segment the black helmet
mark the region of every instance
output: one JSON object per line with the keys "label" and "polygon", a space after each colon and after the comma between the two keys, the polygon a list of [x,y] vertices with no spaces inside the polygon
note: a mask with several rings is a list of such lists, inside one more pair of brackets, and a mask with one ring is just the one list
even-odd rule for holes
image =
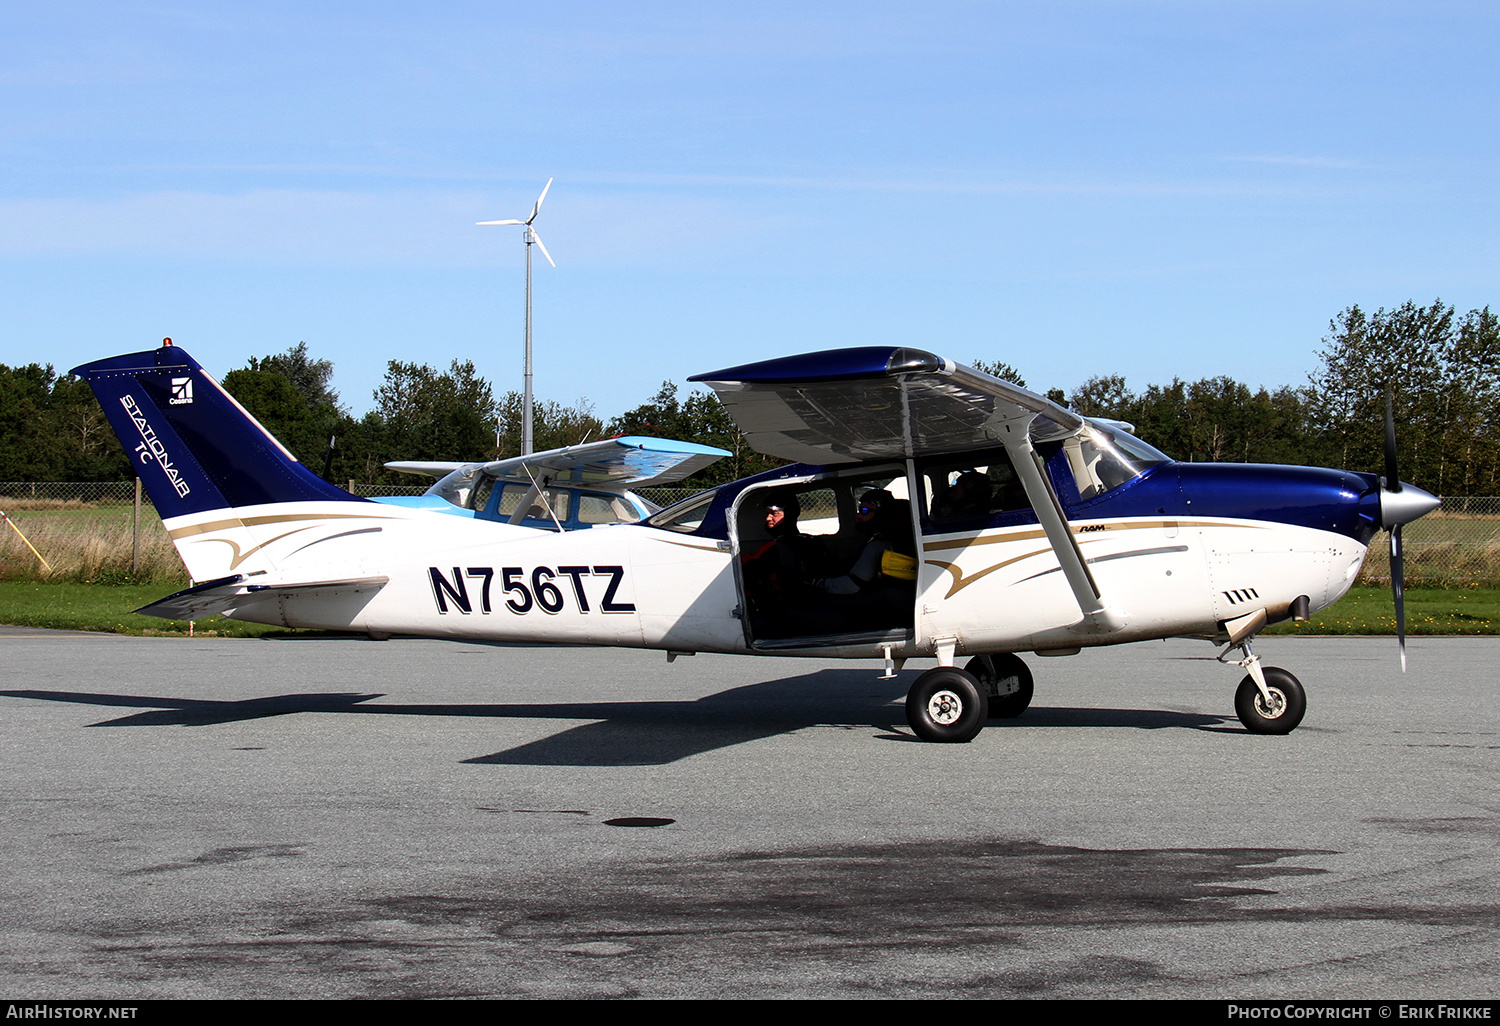
{"label": "black helmet", "polygon": [[796,493],[789,491],[779,491],[768,494],[765,504],[765,509],[769,512],[774,509],[781,509],[785,514],[786,521],[796,521],[800,515],[801,510],[799,501]]}

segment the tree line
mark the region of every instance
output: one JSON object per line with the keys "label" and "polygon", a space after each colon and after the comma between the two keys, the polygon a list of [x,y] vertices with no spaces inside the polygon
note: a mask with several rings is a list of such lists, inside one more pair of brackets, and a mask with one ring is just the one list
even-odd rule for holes
{"label": "tree line", "polygon": [[[1500,320],[1486,308],[1461,315],[1440,301],[1368,313],[1353,305],[1333,319],[1318,351],[1319,365],[1303,387],[1253,388],[1229,376],[1148,385],[1138,393],[1119,375],[1092,377],[1068,394],[1054,387],[1045,394],[1082,414],[1131,422],[1139,436],[1174,458],[1187,461],[1289,463],[1383,472],[1383,421],[1387,393],[1395,405],[1401,476],[1439,495],[1497,494],[1500,489],[1500,443],[1495,428],[1500,399]],[[495,460],[520,454],[522,396],[513,390],[498,396],[470,361],[453,361],[445,371],[425,364],[390,361],[370,412],[355,418],[332,389],[333,363],[312,358],[304,342],[283,353],[254,359],[223,377],[222,385],[306,465],[335,482],[414,484],[418,479],[384,469],[386,460]],[[124,480],[134,471],[85,383],[38,364],[12,368],[0,363],[0,480]],[[534,445],[541,450],[622,434],[646,434],[716,445],[733,453],[686,483],[706,487],[778,465],[750,449],[713,393],[699,390],[682,397],[676,384],[667,380],[651,399],[605,423],[588,403],[534,402]],[[1006,362],[980,357],[972,365],[1025,387],[1022,373]]]}

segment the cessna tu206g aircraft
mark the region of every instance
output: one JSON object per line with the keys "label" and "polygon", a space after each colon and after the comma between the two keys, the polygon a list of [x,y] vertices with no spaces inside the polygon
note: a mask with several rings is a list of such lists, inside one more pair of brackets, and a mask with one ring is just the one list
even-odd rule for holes
{"label": "cessna tu206g aircraft", "polygon": [[[136,466],[195,584],[140,611],[178,620],[218,613],[254,622],[370,633],[651,648],[675,656],[705,652],[881,659],[889,677],[911,657],[937,660],[912,686],[905,705],[914,733],[930,741],[968,742],[991,716],[1019,716],[1032,699],[1032,676],[1016,652],[1066,656],[1087,647],[1188,635],[1226,646],[1218,658],[1246,669],[1234,700],[1240,720],[1253,733],[1288,733],[1304,716],[1305,692],[1293,674],[1259,663],[1250,641],[1264,625],[1323,609],[1348,591],[1378,530],[1390,529],[1398,618],[1401,613],[1400,527],[1436,507],[1438,499],[1397,479],[1389,410],[1386,475],[1283,466],[1176,463],[1129,433],[1129,425],[1085,419],[1029,391],[929,353],[909,348],[864,347],[770,360],[695,376],[713,388],[757,451],[798,462],[698,494],[639,521],[567,530],[559,518],[483,515],[472,492],[440,481],[433,493],[459,515],[359,498],[332,486],[304,468],[180,348],[164,347],[79,366]],[[676,457],[703,461],[720,451],[686,445]],[[556,468],[527,471],[540,495]]]}

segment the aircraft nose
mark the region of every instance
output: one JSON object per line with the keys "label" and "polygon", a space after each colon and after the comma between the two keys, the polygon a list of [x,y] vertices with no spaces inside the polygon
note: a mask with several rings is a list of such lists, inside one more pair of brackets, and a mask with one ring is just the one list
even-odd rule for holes
{"label": "aircraft nose", "polygon": [[1390,529],[1415,520],[1437,508],[1441,502],[1439,498],[1420,488],[1403,482],[1398,491],[1382,489],[1380,493],[1380,504],[1382,527]]}

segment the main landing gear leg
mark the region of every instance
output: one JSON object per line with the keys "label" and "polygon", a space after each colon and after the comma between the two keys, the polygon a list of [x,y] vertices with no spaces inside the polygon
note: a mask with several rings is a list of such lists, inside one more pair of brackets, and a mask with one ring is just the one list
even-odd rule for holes
{"label": "main landing gear leg", "polygon": [[[1306,707],[1305,693],[1300,681],[1288,671],[1275,667],[1263,667],[1246,640],[1237,645],[1231,644],[1218,657],[1219,661],[1241,666],[1250,671],[1237,688],[1235,702],[1237,716],[1250,733],[1278,735],[1290,733],[1302,720]],[[1244,654],[1244,659],[1234,660],[1226,658],[1236,647]]]}
{"label": "main landing gear leg", "polygon": [[1033,696],[1034,688],[1032,675],[1025,663],[1012,653],[975,656],[964,667],[984,688],[987,694],[989,716],[993,718],[1013,718],[1019,716],[1028,708]]}

